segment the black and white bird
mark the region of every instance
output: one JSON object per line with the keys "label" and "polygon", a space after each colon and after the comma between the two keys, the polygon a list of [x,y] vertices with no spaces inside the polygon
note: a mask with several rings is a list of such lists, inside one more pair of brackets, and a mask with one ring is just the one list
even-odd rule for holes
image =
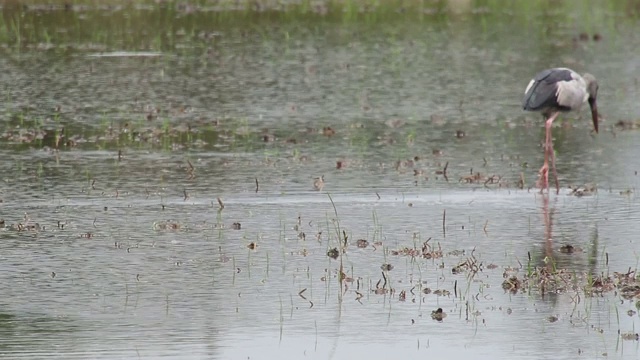
{"label": "black and white bird", "polygon": [[561,112],[579,111],[584,103],[588,102],[591,109],[593,125],[596,133],[598,132],[598,114],[596,100],[598,89],[598,84],[594,76],[590,74],[585,74],[581,76],[573,70],[566,68],[553,68],[539,72],[530,82],[526,88],[523,103],[524,110],[541,112],[546,120],[546,134],[544,164],[540,171],[539,187],[549,189],[548,176],[548,159],[550,155],[555,179],[557,193],[559,193],[559,186],[555,164],[555,156],[551,136],[551,127],[553,122]]}

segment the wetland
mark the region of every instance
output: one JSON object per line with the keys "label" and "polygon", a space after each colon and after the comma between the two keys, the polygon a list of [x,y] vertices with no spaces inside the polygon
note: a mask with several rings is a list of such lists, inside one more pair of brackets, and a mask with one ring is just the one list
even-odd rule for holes
{"label": "wetland", "polygon": [[[640,3],[636,1],[349,1],[83,1],[2,1],[0,27],[0,353],[5,358],[339,359],[351,358],[596,359],[637,359],[640,355],[640,285],[638,276],[640,203],[636,195],[640,168],[640,56]],[[544,124],[541,115],[522,111],[524,88],[537,71],[558,65],[594,74],[599,80],[600,134],[593,133],[588,110],[562,115],[552,128],[561,193],[543,194],[534,187],[543,158]]]}

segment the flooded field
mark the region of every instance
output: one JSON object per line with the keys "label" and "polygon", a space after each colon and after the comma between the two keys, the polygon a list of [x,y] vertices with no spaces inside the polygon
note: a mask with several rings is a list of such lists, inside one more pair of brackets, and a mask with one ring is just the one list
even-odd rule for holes
{"label": "flooded field", "polygon": [[[634,1],[579,2],[436,1],[416,2],[224,2],[205,2],[2,2],[0,26],[0,320],[0,358],[348,359],[428,358],[515,359],[637,359],[640,355],[640,285],[638,276],[640,203],[636,194],[640,178],[640,56],[640,3]],[[588,111],[563,115],[552,128],[561,193],[542,194],[534,186],[543,160],[544,123],[540,115],[521,110],[526,83],[540,70],[557,65],[595,74],[599,82],[600,134],[594,134]]]}

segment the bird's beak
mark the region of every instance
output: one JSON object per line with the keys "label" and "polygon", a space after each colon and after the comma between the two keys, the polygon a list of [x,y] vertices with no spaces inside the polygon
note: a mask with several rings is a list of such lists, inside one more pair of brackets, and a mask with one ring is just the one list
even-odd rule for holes
{"label": "bird's beak", "polygon": [[598,133],[598,114],[596,100],[595,98],[589,98],[588,101],[591,108],[592,118],[593,123],[594,127],[596,133]]}

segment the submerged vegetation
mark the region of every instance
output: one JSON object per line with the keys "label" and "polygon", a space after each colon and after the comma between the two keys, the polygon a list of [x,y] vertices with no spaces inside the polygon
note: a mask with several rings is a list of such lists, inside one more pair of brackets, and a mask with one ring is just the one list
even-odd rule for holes
{"label": "submerged vegetation", "polygon": [[[310,36],[321,36],[348,46],[367,34],[349,29],[352,24],[381,31],[391,38],[411,37],[411,23],[442,31],[472,21],[474,29],[485,29],[485,37],[492,37],[487,21],[503,27],[507,21],[536,28],[542,16],[548,27],[542,39],[559,47],[571,46],[572,42],[599,41],[603,39],[597,29],[619,27],[621,21],[636,21],[640,8],[638,1],[610,1],[600,4],[606,11],[594,11],[590,5],[580,0],[549,3],[545,1],[517,2],[490,0],[464,1],[437,0],[423,1],[317,0],[287,1],[264,0],[256,1],[207,0],[193,1],[39,1],[3,2],[0,23],[0,42],[10,67],[25,74],[34,71],[51,83],[48,88],[79,86],[83,92],[102,93],[101,87],[132,87],[141,89],[135,98],[112,99],[124,104],[103,106],[88,103],[57,90],[42,102],[5,83],[3,91],[1,143],[61,148],[96,144],[99,148],[112,149],[149,144],[154,148],[180,150],[186,148],[203,149],[234,144],[233,149],[244,146],[260,149],[255,143],[276,142],[295,145],[309,142],[309,134],[332,136],[337,132],[368,145],[377,142],[415,141],[415,122],[395,117],[383,119],[389,128],[405,129],[405,140],[394,137],[381,138],[379,130],[362,124],[361,119],[324,119],[315,127],[301,126],[297,128],[264,127],[258,119],[238,109],[219,111],[214,106],[223,105],[237,94],[220,94],[194,102],[185,94],[145,96],[150,86],[171,76],[178,65],[182,72],[196,73],[212,67],[229,67],[235,62],[254,66],[244,58],[252,56],[244,50],[240,53],[233,50],[235,41],[254,42],[266,48],[271,38],[281,38],[285,55]],[[37,53],[55,62],[50,67],[62,66],[78,57],[84,57],[82,68],[69,79],[52,79]],[[120,78],[103,79],[101,75],[113,61],[124,63],[141,62],[161,73],[122,73]],[[501,178],[490,174],[474,173],[460,177],[461,181],[472,183],[500,183]],[[279,103],[289,118],[303,118],[304,103]],[[312,82],[318,70],[318,64],[300,59],[308,80]],[[199,83],[198,92],[215,91],[215,81],[235,81],[214,72],[211,76],[212,90]],[[374,111],[364,90],[359,100],[361,113],[366,114]],[[193,57],[196,63],[185,68],[173,59],[172,55]],[[636,120],[616,121],[618,131],[635,129]],[[447,118],[431,113],[433,123],[448,122]],[[86,85],[85,76],[107,83]],[[350,63],[339,64],[343,72],[352,71]],[[464,139],[465,130],[456,128],[456,138]],[[276,87],[278,79],[265,79]]]}

